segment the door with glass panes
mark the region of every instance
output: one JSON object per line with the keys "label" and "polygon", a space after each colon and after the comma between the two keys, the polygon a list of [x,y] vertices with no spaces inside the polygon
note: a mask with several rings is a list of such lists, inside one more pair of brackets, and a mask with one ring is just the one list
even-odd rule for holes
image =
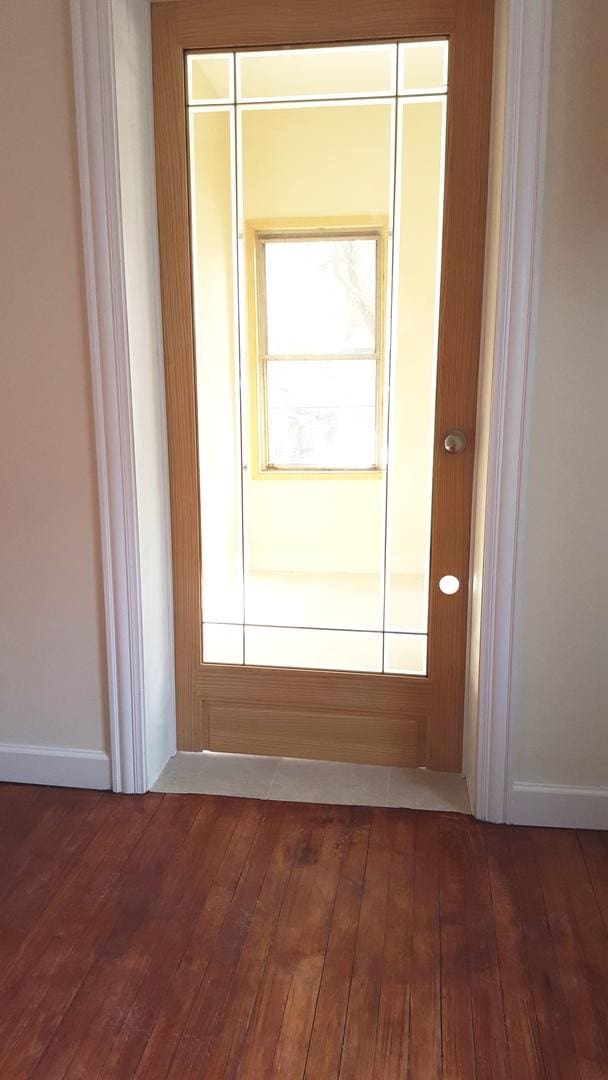
{"label": "door with glass panes", "polygon": [[160,250],[170,464],[179,748],[460,769],[461,763],[471,494],[484,246],[493,4],[471,0],[390,1],[379,11],[359,0],[340,11],[316,1],[286,9],[273,3],[153,3],[154,84]]}

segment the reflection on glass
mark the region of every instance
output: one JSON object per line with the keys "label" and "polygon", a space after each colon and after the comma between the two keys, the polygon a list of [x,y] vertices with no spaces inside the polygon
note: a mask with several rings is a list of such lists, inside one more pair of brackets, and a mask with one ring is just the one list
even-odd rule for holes
{"label": "reflection on glass", "polygon": [[[203,662],[425,675],[432,460],[442,214],[445,96],[435,94],[446,78],[447,43],[427,42],[236,55],[207,55],[188,58],[191,205],[203,589]],[[244,94],[275,102],[242,103]],[[305,103],[284,98],[317,97]]]}
{"label": "reflection on glass", "polygon": [[395,93],[395,63],[396,45],[385,45],[306,49],[278,50],[273,52],[245,53],[237,57],[237,79],[240,85],[239,100],[347,95],[370,96]]}
{"label": "reflection on glass", "polygon": [[332,355],[374,352],[376,342],[376,277],[377,243],[375,237],[350,237],[329,239],[267,240],[263,243],[264,254],[267,349],[268,355]]}
{"label": "reflection on glass", "polygon": [[205,102],[231,101],[233,97],[233,75],[234,67],[233,54],[222,54],[191,55],[187,57],[187,71],[188,99],[190,104],[199,104]]}
{"label": "reflection on glass", "polygon": [[375,462],[376,424],[376,361],[331,360],[327,361],[271,360],[267,364],[268,438],[268,464],[272,467],[317,467],[323,469],[371,469]]}

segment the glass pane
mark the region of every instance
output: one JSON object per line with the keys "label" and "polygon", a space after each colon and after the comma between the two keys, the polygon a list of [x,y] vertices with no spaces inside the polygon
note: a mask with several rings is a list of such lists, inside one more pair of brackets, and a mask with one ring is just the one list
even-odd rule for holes
{"label": "glass pane", "polygon": [[264,240],[264,248],[267,349],[268,355],[324,355],[368,353],[375,351],[376,333],[376,275],[377,241],[375,237],[355,238],[350,237],[313,240]]}
{"label": "glass pane", "polygon": [[187,56],[188,86],[189,104],[199,104],[205,102],[232,101],[234,97],[233,83],[234,61],[233,53],[224,54],[191,55]]}
{"label": "glass pane", "polygon": [[443,208],[443,173],[445,100],[403,102],[399,107],[400,135],[402,139],[402,160],[398,163],[401,184],[396,231],[395,264],[398,270],[394,297],[390,442],[386,612],[387,629],[426,632],[427,622],[430,532],[440,260]]}
{"label": "glass pane", "polygon": [[[248,579],[247,610],[250,622],[262,622],[276,626],[317,627],[331,629],[348,629],[354,627],[363,630],[377,630],[381,625],[381,614],[378,610],[377,580],[375,575],[355,572],[328,573],[315,568],[311,559],[311,568],[300,571],[258,568]],[[306,481],[302,493],[303,500],[307,503],[306,494],[311,481]],[[352,485],[353,481],[343,481]]]}
{"label": "glass pane", "polygon": [[382,634],[300,628],[285,628],[246,626],[245,631],[245,663],[254,665],[378,672],[382,671]]}
{"label": "glass pane", "polygon": [[448,41],[436,41],[434,42],[416,42],[399,45],[399,92],[414,93],[418,91],[425,92],[436,91],[443,92],[447,89]]}
{"label": "glass pane", "polygon": [[313,49],[298,49],[244,54],[237,57],[238,70],[240,78],[239,100],[302,97],[310,96],[355,95],[366,96],[395,93],[396,45],[384,45]]}
{"label": "glass pane", "polygon": [[385,646],[384,669],[386,673],[402,674],[425,675],[427,662],[427,637],[423,635],[395,634],[387,633],[385,637]]}
{"label": "glass pane", "polygon": [[[400,90],[427,98],[214,106],[232,93],[232,55],[199,56],[188,60],[189,94],[208,104],[189,108],[194,307],[203,579],[204,661],[425,675],[437,337],[442,223],[445,98],[429,95],[446,84],[447,42],[400,45]],[[240,57],[245,93],[313,93],[313,68],[320,94],[369,94],[371,71],[397,69],[397,45],[256,54]]]}
{"label": "glass pane", "polygon": [[276,467],[311,467],[343,469],[372,468],[375,462],[376,424],[376,361],[268,361],[267,367],[268,439],[268,465]]}
{"label": "glass pane", "polygon": [[244,655],[243,642],[243,625],[216,624],[203,622],[203,661],[209,663],[233,663],[242,664]]}
{"label": "glass pane", "polygon": [[235,222],[232,195],[233,158],[231,110],[190,111],[190,126],[193,254],[193,286],[195,329],[203,587],[203,619],[212,622],[241,622],[243,618],[241,483],[241,459],[239,425],[239,377],[235,325]]}
{"label": "glass pane", "polygon": [[[253,468],[246,471],[244,487],[247,510],[245,561],[247,623],[371,630],[382,630],[384,537],[384,475],[375,471],[355,476],[336,473],[258,472]],[[273,221],[275,228],[327,226],[329,218],[334,229],[356,222],[359,228],[390,227],[393,170],[391,155],[394,120],[393,103],[372,104],[341,104],[239,109],[242,128],[239,158],[242,230],[250,239],[258,224]],[[273,360],[269,361],[272,453],[280,464],[290,451],[289,420],[279,420],[280,394],[291,394],[283,416],[298,404],[337,414],[338,391],[344,391],[344,385],[316,378],[317,366],[302,381],[301,367],[322,362],[306,358],[292,368],[291,386],[282,389],[275,381]],[[253,243],[245,261],[249,294],[243,322],[251,393],[262,392],[256,358],[255,275],[252,271]],[[359,396],[367,410],[359,419],[357,453],[362,466],[368,467],[376,452],[370,445],[375,399]],[[324,449],[346,462],[344,446],[350,451],[354,438],[350,399],[335,421],[337,442]],[[313,429],[319,449],[327,412],[316,418],[308,413],[292,420],[292,448],[304,428]],[[253,403],[250,398],[245,409],[253,441],[264,402]],[[371,361],[362,361],[357,385],[371,387]],[[260,446],[250,446],[249,460],[260,460]],[[382,251],[382,279],[387,271],[385,245]],[[332,339],[339,342],[343,333],[343,321]],[[307,316],[308,322],[317,322],[316,312]],[[332,365],[324,369],[326,376],[336,370]],[[367,147],[362,163],[361,146]]]}

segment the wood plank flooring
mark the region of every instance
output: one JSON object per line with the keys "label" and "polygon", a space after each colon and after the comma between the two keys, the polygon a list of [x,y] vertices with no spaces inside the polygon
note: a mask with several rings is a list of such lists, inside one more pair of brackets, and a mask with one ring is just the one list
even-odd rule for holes
{"label": "wood plank flooring", "polygon": [[115,796],[107,793],[0,784],[0,1077],[4,1080],[215,1078],[309,1080],[533,1080],[608,1080],[608,834],[484,825],[464,816],[393,809],[284,803],[202,795]]}

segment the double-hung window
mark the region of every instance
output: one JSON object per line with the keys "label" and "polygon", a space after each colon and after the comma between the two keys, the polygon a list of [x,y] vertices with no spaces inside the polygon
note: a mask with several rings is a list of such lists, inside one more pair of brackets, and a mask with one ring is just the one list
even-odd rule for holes
{"label": "double-hung window", "polygon": [[379,227],[310,228],[261,230],[255,232],[255,300],[257,340],[256,359],[258,456],[261,470],[332,472],[375,471],[380,468],[382,416],[383,286],[383,230]]}

